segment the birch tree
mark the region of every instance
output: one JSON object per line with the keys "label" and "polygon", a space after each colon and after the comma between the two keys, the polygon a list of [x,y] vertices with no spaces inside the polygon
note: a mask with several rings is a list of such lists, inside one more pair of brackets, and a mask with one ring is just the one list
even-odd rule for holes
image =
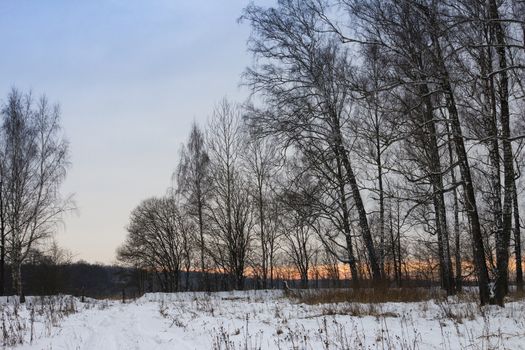
{"label": "birch tree", "polygon": [[208,269],[209,259],[207,259],[206,242],[206,229],[205,212],[210,195],[211,181],[210,172],[210,162],[206,145],[205,134],[195,122],[192,126],[188,140],[185,146],[183,146],[180,152],[180,159],[175,176],[177,180],[178,192],[185,198],[186,210],[189,215],[192,216],[197,224],[198,229],[199,263],[200,271],[202,275],[201,288],[209,289]]}
{"label": "birch tree", "polygon": [[12,271],[13,289],[24,302],[21,274],[21,267],[31,250],[54,232],[64,212],[72,208],[71,200],[60,197],[60,188],[65,178],[69,164],[69,157],[68,143],[62,134],[60,122],[60,110],[58,106],[51,106],[44,96],[35,103],[30,95],[24,95],[14,88],[9,95],[7,101],[2,110],[3,122],[2,129],[4,137],[3,172],[2,182],[5,187],[5,196],[2,200],[5,207],[5,222],[9,234],[7,240]]}
{"label": "birch tree", "polygon": [[[279,2],[278,8],[266,9],[252,5],[246,8],[242,18],[251,24],[252,33],[249,43],[249,49],[257,60],[255,65],[246,71],[245,78],[248,85],[263,97],[269,113],[259,115],[251,120],[260,128],[262,133],[269,133],[280,136],[285,146],[292,144],[301,149],[313,149],[320,147],[318,154],[323,153],[331,160],[340,164],[345,194],[348,187],[359,222],[360,234],[365,244],[373,279],[376,284],[381,283],[381,272],[364,202],[350,156],[346,121],[349,114],[349,92],[342,81],[350,68],[343,50],[338,46],[336,41],[325,37],[319,20],[309,1],[286,0]],[[347,200],[340,198],[342,204],[347,206]]]}
{"label": "birch tree", "polygon": [[218,266],[230,277],[230,287],[238,289],[243,289],[250,245],[253,234],[254,217],[252,199],[246,177],[242,172],[241,157],[244,145],[241,133],[241,112],[240,107],[224,99],[215,109],[209,124],[207,141],[210,159],[210,171],[212,183],[211,196],[209,207],[209,219],[212,226],[212,232],[209,244],[214,248],[209,250]]}

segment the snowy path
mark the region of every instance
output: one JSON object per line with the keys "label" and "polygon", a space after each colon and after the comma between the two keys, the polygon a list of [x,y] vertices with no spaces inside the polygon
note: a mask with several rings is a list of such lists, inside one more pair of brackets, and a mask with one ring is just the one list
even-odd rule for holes
{"label": "snowy path", "polygon": [[188,345],[177,332],[167,332],[170,327],[170,322],[161,316],[158,310],[158,305],[153,303],[141,304],[127,304],[113,303],[101,310],[96,308],[72,315],[66,320],[61,328],[57,329],[55,336],[41,339],[32,345],[25,345],[20,349],[62,349],[66,350],[75,349],[83,350],[102,349],[108,350],[119,349],[192,349],[196,348]]}
{"label": "snowy path", "polygon": [[[95,325],[89,325],[87,329],[89,333],[84,346],[79,347],[83,349],[129,349],[158,348],[163,342],[158,335],[148,333],[145,329],[144,320],[138,315],[139,311],[135,308],[128,311],[126,306],[119,306],[108,309],[101,312],[101,319],[97,321]],[[125,318],[121,316],[125,314]]]}

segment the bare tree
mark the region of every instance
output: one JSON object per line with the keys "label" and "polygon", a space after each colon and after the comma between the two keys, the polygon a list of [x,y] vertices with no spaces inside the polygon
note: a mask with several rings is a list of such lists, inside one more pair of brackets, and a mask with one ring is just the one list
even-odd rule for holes
{"label": "bare tree", "polygon": [[313,218],[306,218],[302,216],[302,212],[300,211],[290,210],[288,219],[286,220],[287,230],[287,234],[283,236],[285,243],[284,249],[286,253],[299,273],[302,288],[308,288],[309,284],[309,274],[311,270],[314,256],[320,250],[316,239],[316,235],[309,221]]}
{"label": "bare tree", "polygon": [[204,211],[210,196],[211,178],[209,172],[209,160],[204,132],[194,123],[191,130],[189,138],[186,145],[180,150],[180,160],[176,175],[178,190],[185,199],[188,214],[194,218],[198,226],[198,242],[200,257],[200,271],[202,275],[201,287],[210,290],[207,267],[205,234],[206,228],[205,215]]}
{"label": "bare tree", "polygon": [[253,233],[253,208],[250,192],[246,178],[242,171],[241,156],[243,149],[243,143],[241,131],[241,112],[239,107],[224,99],[216,108],[209,125],[207,138],[210,161],[212,185],[208,216],[212,226],[212,234],[209,244],[213,247],[210,251],[215,261],[230,277],[230,286],[237,289],[243,289],[244,283],[246,262]]}
{"label": "bare tree", "polygon": [[160,198],[151,198],[145,200],[131,212],[130,222],[127,228],[128,234],[126,241],[118,250],[118,259],[124,263],[146,269],[150,269],[156,273],[163,290],[167,292],[180,291],[180,274],[184,261],[189,258],[187,250],[187,242],[189,235],[189,229],[175,199],[171,196]]}
{"label": "bare tree", "polygon": [[275,141],[270,138],[262,138],[258,137],[252,132],[248,131],[250,134],[244,136],[246,143],[245,147],[246,151],[243,157],[247,175],[250,183],[253,194],[256,211],[257,223],[256,227],[260,249],[260,265],[262,277],[262,288],[268,288],[268,279],[272,288],[273,283],[273,263],[276,247],[275,242],[279,233],[277,226],[280,220],[278,214],[275,210],[275,190],[275,183],[274,178],[276,177],[280,167],[281,157]]}
{"label": "bare tree", "polygon": [[[343,42],[364,45],[379,45],[386,55],[390,57],[391,67],[395,68],[391,88],[411,88],[421,102],[419,106],[427,110],[421,115],[427,119],[420,125],[432,139],[436,136],[438,123],[434,112],[441,106],[437,103],[436,96],[440,96],[445,102],[445,109],[450,117],[451,132],[462,179],[465,207],[471,226],[474,257],[480,288],[480,299],[483,304],[489,302],[489,277],[484,252],[483,240],[476,200],[476,194],[472,179],[470,163],[465,144],[456,101],[456,95],[450,75],[448,62],[443,59],[449,51],[458,54],[449,46],[452,41],[445,39],[448,34],[441,25],[445,22],[443,18],[437,19],[444,12],[436,11],[437,2],[418,2],[412,1],[390,2],[350,0],[344,2],[345,9],[349,10],[358,29],[350,35],[344,34],[335,23],[329,19],[321,6],[317,10],[333,32],[337,34]],[[436,149],[436,142],[430,142],[428,146],[432,160],[429,164],[434,167],[433,176],[438,208],[436,218],[440,217],[439,224],[442,228],[443,243],[447,243],[446,232],[445,208],[439,194],[445,190],[435,173],[443,174],[439,164],[440,156]],[[443,261],[448,266],[448,258]],[[443,256],[450,256],[445,251]]]}
{"label": "bare tree", "polygon": [[502,307],[504,304],[504,298],[508,290],[508,276],[509,246],[511,234],[512,220],[512,199],[514,191],[514,161],[510,136],[509,80],[508,73],[508,65],[506,41],[504,27],[500,21],[500,14],[498,2],[495,0],[489,0],[488,18],[492,20],[492,25],[495,39],[493,44],[498,58],[499,83],[498,94],[499,99],[501,131],[503,154],[504,186],[504,195],[502,215],[502,229],[500,234],[496,237],[497,241],[497,270],[495,298],[497,303]]}
{"label": "bare tree", "polygon": [[8,101],[2,110],[3,120],[2,130],[5,138],[4,163],[2,167],[4,174],[2,181],[6,192],[2,199],[5,211],[5,223],[8,228],[9,252],[12,269],[14,291],[23,298],[21,274],[21,266],[34,246],[52,234],[65,211],[71,209],[71,201],[60,197],[60,187],[65,178],[68,165],[68,144],[61,132],[59,106],[50,106],[44,96],[35,104],[30,95],[23,95],[14,88],[8,97]]}
{"label": "bare tree", "polygon": [[[246,72],[245,79],[254,92],[260,94],[268,108],[268,112],[255,115],[252,119],[262,133],[275,134],[283,140],[284,145],[295,145],[299,150],[320,148],[316,154],[325,153],[325,158],[340,164],[344,187],[348,186],[359,221],[359,227],[368,255],[368,259],[375,283],[381,282],[381,273],[364,203],[349,153],[349,140],[345,129],[350,107],[349,94],[344,81],[350,67],[344,51],[340,49],[336,41],[325,37],[319,20],[309,1],[286,0],[279,3],[278,9],[266,9],[252,5],[246,8],[242,18],[251,23],[252,31],[249,49],[258,60],[256,64]],[[342,204],[347,206],[346,199],[340,198]]]}
{"label": "bare tree", "polygon": [[320,250],[317,231],[319,231],[320,217],[316,211],[315,203],[311,203],[314,199],[310,190],[314,187],[312,183],[305,186],[305,182],[309,182],[314,179],[307,175],[297,176],[297,173],[302,173],[299,167],[294,167],[289,178],[279,194],[279,200],[282,204],[282,222],[286,232],[283,234],[284,250],[286,254],[299,273],[302,288],[308,288],[310,271],[315,258]]}
{"label": "bare tree", "polygon": [[362,54],[364,61],[360,68],[358,73],[351,77],[351,83],[356,94],[358,110],[355,114],[355,118],[351,123],[352,131],[357,137],[355,154],[361,158],[366,165],[372,165],[372,175],[370,181],[374,183],[372,191],[377,202],[379,241],[379,259],[383,276],[387,248],[385,244],[386,236],[386,178],[392,165],[390,160],[396,157],[389,156],[388,152],[393,144],[401,138],[399,114],[394,106],[395,102],[389,91],[385,91],[384,86],[389,83],[388,69],[384,69],[388,64],[388,58],[383,56],[378,45],[370,45],[362,48]]}
{"label": "bare tree", "polygon": [[5,270],[6,264],[7,246],[6,248],[8,231],[6,220],[7,220],[6,205],[5,201],[7,193],[6,190],[6,172],[5,165],[6,167],[5,156],[5,136],[2,129],[2,135],[0,147],[0,295],[5,295]]}

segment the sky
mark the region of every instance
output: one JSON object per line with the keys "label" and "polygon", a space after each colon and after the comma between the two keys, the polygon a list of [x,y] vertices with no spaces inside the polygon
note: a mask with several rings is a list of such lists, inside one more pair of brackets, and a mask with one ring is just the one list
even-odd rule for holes
{"label": "sky", "polygon": [[[75,260],[114,264],[116,248],[125,240],[127,222],[131,211],[141,200],[151,196],[164,194],[171,183],[171,175],[177,164],[179,146],[185,141],[193,121],[205,124],[215,104],[224,97],[241,102],[248,96],[246,89],[240,86],[240,75],[252,59],[246,49],[250,26],[236,21],[249,0],[88,0],[1,0],[0,5],[0,102],[4,103],[9,90],[14,86],[23,91],[30,91],[35,95],[45,94],[49,100],[61,104],[63,130],[70,143],[71,167],[63,187],[63,195],[73,194],[78,209],[64,218],[64,223],[55,236],[59,244],[73,253]],[[256,4],[269,4],[270,0],[256,1]]]}

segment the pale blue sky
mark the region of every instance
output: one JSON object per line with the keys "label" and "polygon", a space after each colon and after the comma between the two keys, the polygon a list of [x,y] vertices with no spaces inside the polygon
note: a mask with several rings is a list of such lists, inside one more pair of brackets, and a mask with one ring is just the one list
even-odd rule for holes
{"label": "pale blue sky", "polygon": [[171,174],[177,163],[179,145],[185,140],[192,120],[205,123],[215,104],[224,96],[238,100],[244,99],[248,92],[239,87],[240,75],[251,60],[245,46],[249,31],[247,24],[238,24],[237,19],[249,0],[208,0],[204,1],[162,0],[1,0],[0,5],[0,97],[3,101],[12,85],[38,94],[43,93],[61,105],[64,129],[70,141],[72,166],[64,187],[64,193],[75,193],[79,213],[66,217],[65,228],[56,235],[59,243],[73,252],[76,259],[113,263],[115,250],[124,239],[129,212],[140,200],[152,195],[162,195],[170,184]]}

